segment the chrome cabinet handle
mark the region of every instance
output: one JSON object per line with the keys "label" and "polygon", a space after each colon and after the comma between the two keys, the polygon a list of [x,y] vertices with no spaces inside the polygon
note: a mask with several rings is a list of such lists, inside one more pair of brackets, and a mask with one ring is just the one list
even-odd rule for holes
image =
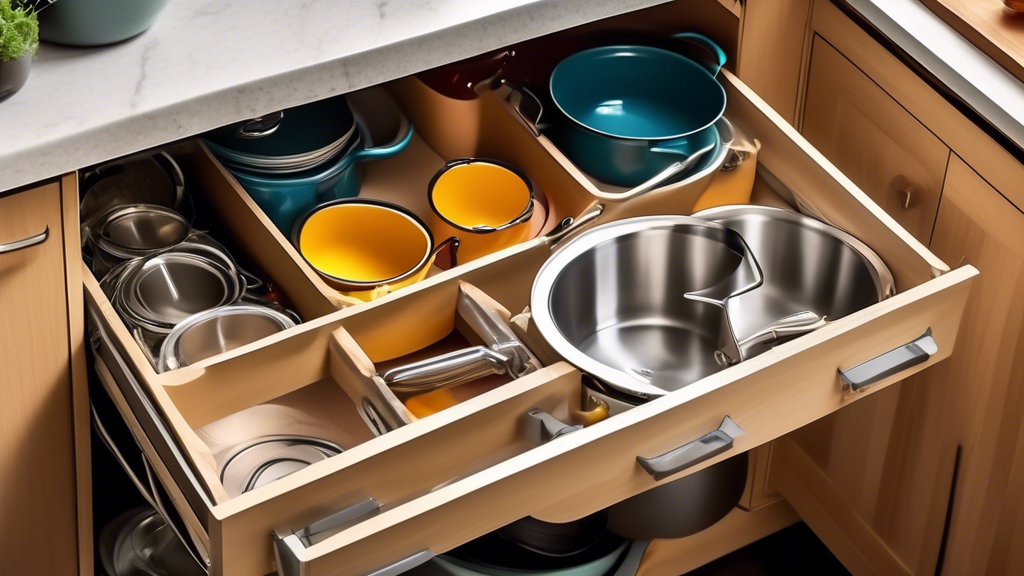
{"label": "chrome cabinet handle", "polygon": [[[307,546],[313,544],[313,539],[328,532],[354,524],[376,515],[382,510],[383,505],[372,496],[360,502],[314,523],[307,527],[295,532],[285,529],[274,530],[273,539],[278,576],[306,576],[309,572],[309,565],[303,558]],[[373,572],[367,576],[396,576],[430,560],[435,555],[428,548]]]}
{"label": "chrome cabinet handle", "polygon": [[637,461],[654,480],[659,481],[707,460],[732,448],[735,438],[745,433],[729,416],[725,416],[719,428],[710,433],[661,455],[649,458],[637,456]]}
{"label": "chrome cabinet handle", "polygon": [[938,352],[938,346],[929,327],[923,335],[913,341],[877,356],[847,370],[838,370],[845,388],[855,392],[867,387],[906,369],[926,362],[930,357]]}
{"label": "chrome cabinet handle", "polygon": [[43,232],[27,238],[20,240],[3,244],[0,244],[0,254],[9,253],[40,244],[46,241],[49,236],[49,229],[47,225]]}

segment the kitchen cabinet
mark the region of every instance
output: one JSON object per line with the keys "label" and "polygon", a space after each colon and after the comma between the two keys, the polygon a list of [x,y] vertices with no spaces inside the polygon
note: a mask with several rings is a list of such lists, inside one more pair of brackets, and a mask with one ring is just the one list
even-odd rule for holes
{"label": "kitchen cabinet", "polygon": [[[263,574],[285,561],[303,565],[313,573],[366,574],[397,562],[441,553],[526,515],[562,523],[589,514],[658,485],[636,465],[636,456],[663,453],[715,429],[726,414],[747,431],[729,450],[668,478],[673,480],[762,445],[828,414],[865,402],[913,373],[945,358],[952,351],[962,306],[975,273],[970,266],[951,271],[900,228],[741,81],[726,70],[721,75],[730,102],[726,114],[736,128],[760,140],[759,165],[794,205],[826,218],[870,243],[891,269],[901,290],[893,297],[698,383],[538,447],[522,433],[523,414],[533,406],[551,412],[580,409],[581,374],[564,362],[553,362],[542,370],[373,439],[366,438],[343,453],[238,497],[227,496],[204,428],[241,411],[296,394],[338,403],[335,418],[358,418],[351,406],[382,399],[361,394],[352,381],[370,382],[378,364],[395,357],[396,341],[414,350],[450,329],[459,282],[469,282],[512,312],[527,306],[532,277],[551,252],[544,239],[526,242],[437,275],[373,303],[343,308],[267,339],[183,369],[156,374],[90,274],[84,278],[96,337],[98,375],[127,418],[145,434],[143,447],[159,479],[180,489],[172,498],[216,574]],[[409,77],[387,87],[405,107],[423,142],[450,155],[491,155],[528,167],[555,207],[569,215],[587,213],[598,199],[607,204],[601,218],[612,219],[694,202],[686,188],[651,197],[651,204],[617,205],[614,195],[594,195],[594,184],[572,166],[549,140],[532,135],[501,100],[489,93],[471,102],[437,99],[417,80]],[[301,263],[290,245],[200,143],[186,143],[180,149],[189,173],[210,175],[201,185],[212,206],[238,207],[222,216],[256,257]],[[930,330],[938,346],[926,361],[888,376],[861,392],[845,391],[839,373],[910,342]],[[339,510],[367,508],[365,502],[380,503],[376,512],[319,541],[304,542],[291,534]],[[762,521],[770,505],[735,515],[736,530],[720,551],[785,520]],[[478,118],[489,130],[454,131],[440,117]],[[294,274],[294,286],[307,282],[306,275]],[[306,291],[319,307],[328,300]]]}
{"label": "kitchen cabinet", "polygon": [[817,35],[814,40],[800,132],[877,203],[921,242],[927,244],[934,222],[949,150],[941,141],[823,39]]}
{"label": "kitchen cabinet", "polygon": [[950,161],[931,250],[949,261],[966,262],[984,271],[971,296],[960,333],[955,360],[945,370],[929,371],[923,375],[931,384],[943,386],[955,396],[958,445],[961,451],[943,574],[1015,574],[1024,570],[1024,539],[1021,509],[1024,481],[1024,369],[1024,358],[1020,353],[1024,335],[1024,231],[1024,213],[1020,212],[956,155]]}
{"label": "kitchen cabinet", "polygon": [[[928,181],[937,206],[914,234],[950,266],[975,265],[987,280],[971,297],[950,365],[917,374],[900,386],[802,429],[775,443],[769,480],[853,573],[944,574],[1014,573],[1020,569],[1014,556],[1021,545],[1012,500],[1024,482],[1014,466],[1020,420],[1013,387],[1024,377],[1013,353],[1020,336],[1019,291],[1017,244],[1024,164],[950,103],[949,99],[869,32],[871,25],[854,21],[834,1],[815,1],[804,46],[809,55],[803,94],[802,132],[870,195],[872,179],[883,182],[866,168],[868,158],[885,168],[889,159],[898,159],[889,172],[917,170],[917,184]],[[899,206],[888,211],[914,231]],[[839,126],[857,148],[844,146]]]}
{"label": "kitchen cabinet", "polygon": [[83,312],[78,268],[77,191],[74,177],[0,195],[0,395],[0,535],[0,574],[52,574],[56,576],[91,574],[91,497],[88,481],[88,422],[81,419],[84,399],[82,325],[77,319]]}

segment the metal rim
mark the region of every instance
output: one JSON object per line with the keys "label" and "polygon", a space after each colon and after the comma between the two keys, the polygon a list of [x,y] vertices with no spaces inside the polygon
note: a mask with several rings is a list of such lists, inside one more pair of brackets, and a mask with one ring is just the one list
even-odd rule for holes
{"label": "metal rim", "polygon": [[193,253],[170,250],[142,259],[130,262],[121,272],[114,289],[115,301],[121,311],[131,320],[145,328],[150,328],[162,333],[168,333],[177,323],[163,319],[154,314],[148,314],[138,299],[138,283],[143,272],[167,261],[176,260],[205,268],[217,276],[224,282],[225,298],[218,307],[236,302],[243,295],[243,288],[236,271],[213,258]]}
{"label": "metal rim", "polygon": [[[433,213],[446,223],[456,229],[461,231],[478,234],[486,234],[501,231],[523,223],[529,220],[532,215],[536,201],[534,188],[531,180],[518,168],[508,163],[502,161],[484,158],[476,158],[471,157],[452,160],[435,173],[428,185],[428,202]],[[507,170],[522,180],[526,186],[528,193],[528,201],[526,207],[515,217],[507,222],[496,227],[479,226],[475,227],[467,227],[452,221],[442,214],[435,204],[433,194],[435,186],[442,176],[455,167],[476,163],[493,165]]]}
{"label": "metal rim", "polygon": [[896,293],[895,281],[890,270],[876,253],[864,243],[844,230],[815,218],[793,211],[774,207],[750,205],[726,205],[707,209],[694,213],[693,217],[711,221],[728,218],[736,215],[755,214],[774,219],[798,223],[835,238],[848,246],[865,260],[875,282],[879,301],[887,299]]}
{"label": "metal rim", "polygon": [[338,140],[320,149],[300,154],[277,156],[271,156],[241,153],[208,140],[204,141],[210,149],[220,158],[239,168],[269,174],[283,174],[303,171],[313,168],[330,160],[346,148],[348,144],[359,139],[352,136],[356,133],[356,126],[354,122],[347,132]]}
{"label": "metal rim", "polygon": [[[219,478],[223,484],[226,478],[229,466],[241,455],[253,448],[264,444],[289,442],[309,446],[318,450],[328,458],[344,452],[344,447],[325,439],[300,435],[267,435],[238,445],[231,449],[218,471]],[[258,476],[248,479],[242,493],[252,490],[252,483]],[[289,459],[284,457],[270,459],[260,465],[262,466]],[[312,466],[315,463],[307,463]]]}
{"label": "metal rim", "polygon": [[643,399],[651,399],[667,395],[669,391],[657,387],[637,376],[604,364],[586,355],[569,342],[558,328],[552,315],[550,297],[555,283],[569,263],[600,243],[629,234],[658,229],[673,229],[681,225],[721,228],[718,224],[693,217],[668,215],[639,217],[611,222],[586,231],[573,238],[555,252],[541,267],[535,279],[531,292],[531,313],[541,335],[558,354],[583,372],[589,374],[621,392]]}
{"label": "metal rim", "polygon": [[[98,248],[109,254],[121,259],[137,258],[170,248],[184,242],[192,232],[191,225],[186,218],[174,210],[162,206],[147,204],[134,204],[126,206],[115,207],[98,218],[90,233],[90,237]],[[182,232],[174,241],[164,246],[148,249],[139,249],[122,246],[113,242],[107,235],[110,226],[120,219],[132,215],[141,213],[149,213],[158,214],[178,222],[182,228]]]}
{"label": "metal rim", "polygon": [[[713,125],[724,114],[727,103],[727,97],[725,89],[717,79],[703,66],[691,59],[671,51],[649,46],[633,45],[612,45],[592,48],[578,52],[560,61],[551,74],[549,82],[549,92],[551,99],[562,115],[581,128],[596,134],[617,139],[633,141],[647,141],[658,142],[680,138],[699,132]],[[633,137],[614,134],[596,129],[580,121],[564,110],[555,95],[554,86],[559,68],[567,61],[596,51],[618,50],[633,50],[640,49],[663,53],[669,57],[686,63],[695,67],[712,79],[721,91],[722,107],[716,118],[703,126],[686,132],[669,136],[651,137]]]}
{"label": "metal rim", "polygon": [[[432,256],[434,251],[434,243],[433,236],[425,222],[410,210],[396,204],[380,200],[364,198],[346,198],[331,201],[319,205],[309,211],[297,220],[292,230],[292,243],[303,260],[308,265],[318,274],[330,280],[355,290],[372,289],[382,285],[407,279],[420,271],[425,266]],[[416,265],[400,275],[385,279],[369,281],[357,281],[338,277],[322,271],[307,259],[301,248],[300,240],[302,230],[307,221],[314,215],[324,209],[345,205],[368,205],[386,209],[396,212],[405,217],[418,227],[427,241],[425,253]]]}
{"label": "metal rim", "polygon": [[235,315],[258,315],[271,320],[277,324],[280,332],[295,326],[294,321],[286,315],[265,306],[249,304],[235,304],[212,309],[192,315],[175,326],[161,345],[159,357],[158,372],[177,369],[191,364],[180,362],[180,351],[178,347],[181,337],[193,326],[212,318]]}

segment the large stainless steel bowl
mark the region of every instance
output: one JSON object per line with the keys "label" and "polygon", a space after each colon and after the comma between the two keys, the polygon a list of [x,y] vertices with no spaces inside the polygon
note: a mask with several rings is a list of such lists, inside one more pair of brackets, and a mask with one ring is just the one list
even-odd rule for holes
{"label": "large stainless steel bowl", "polygon": [[[893,277],[879,256],[861,241],[844,231],[813,218],[784,209],[749,205],[737,205],[712,208],[696,213],[694,217],[718,223],[740,233],[746,241],[764,273],[764,284],[752,292],[730,299],[728,304],[729,316],[737,338],[742,340],[751,336],[776,319],[803,311],[810,311],[833,321],[876,303],[896,293]],[[745,351],[748,358],[768,349],[769,343]]]}
{"label": "large stainless steel bowl", "polygon": [[571,363],[619,391],[643,400],[658,397],[723,369],[714,357],[721,346],[723,320],[722,307],[692,298],[697,292],[707,299],[722,301],[756,287],[757,266],[745,251],[742,238],[712,223],[681,216],[658,216],[627,219],[600,226],[579,235],[556,252],[542,267],[532,289],[531,302],[534,323],[555,351]]}

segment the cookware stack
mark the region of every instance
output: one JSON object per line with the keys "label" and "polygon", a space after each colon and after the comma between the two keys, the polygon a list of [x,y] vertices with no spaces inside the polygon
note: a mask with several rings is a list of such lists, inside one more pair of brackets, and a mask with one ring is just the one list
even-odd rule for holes
{"label": "cookware stack", "polygon": [[264,297],[264,282],[240,268],[228,250],[205,232],[193,229],[194,209],[179,166],[168,154],[159,151],[108,164],[83,174],[84,193],[80,208],[83,216],[83,238],[93,271],[123,321],[159,372],[179,368],[296,325],[296,316],[278,303]]}

